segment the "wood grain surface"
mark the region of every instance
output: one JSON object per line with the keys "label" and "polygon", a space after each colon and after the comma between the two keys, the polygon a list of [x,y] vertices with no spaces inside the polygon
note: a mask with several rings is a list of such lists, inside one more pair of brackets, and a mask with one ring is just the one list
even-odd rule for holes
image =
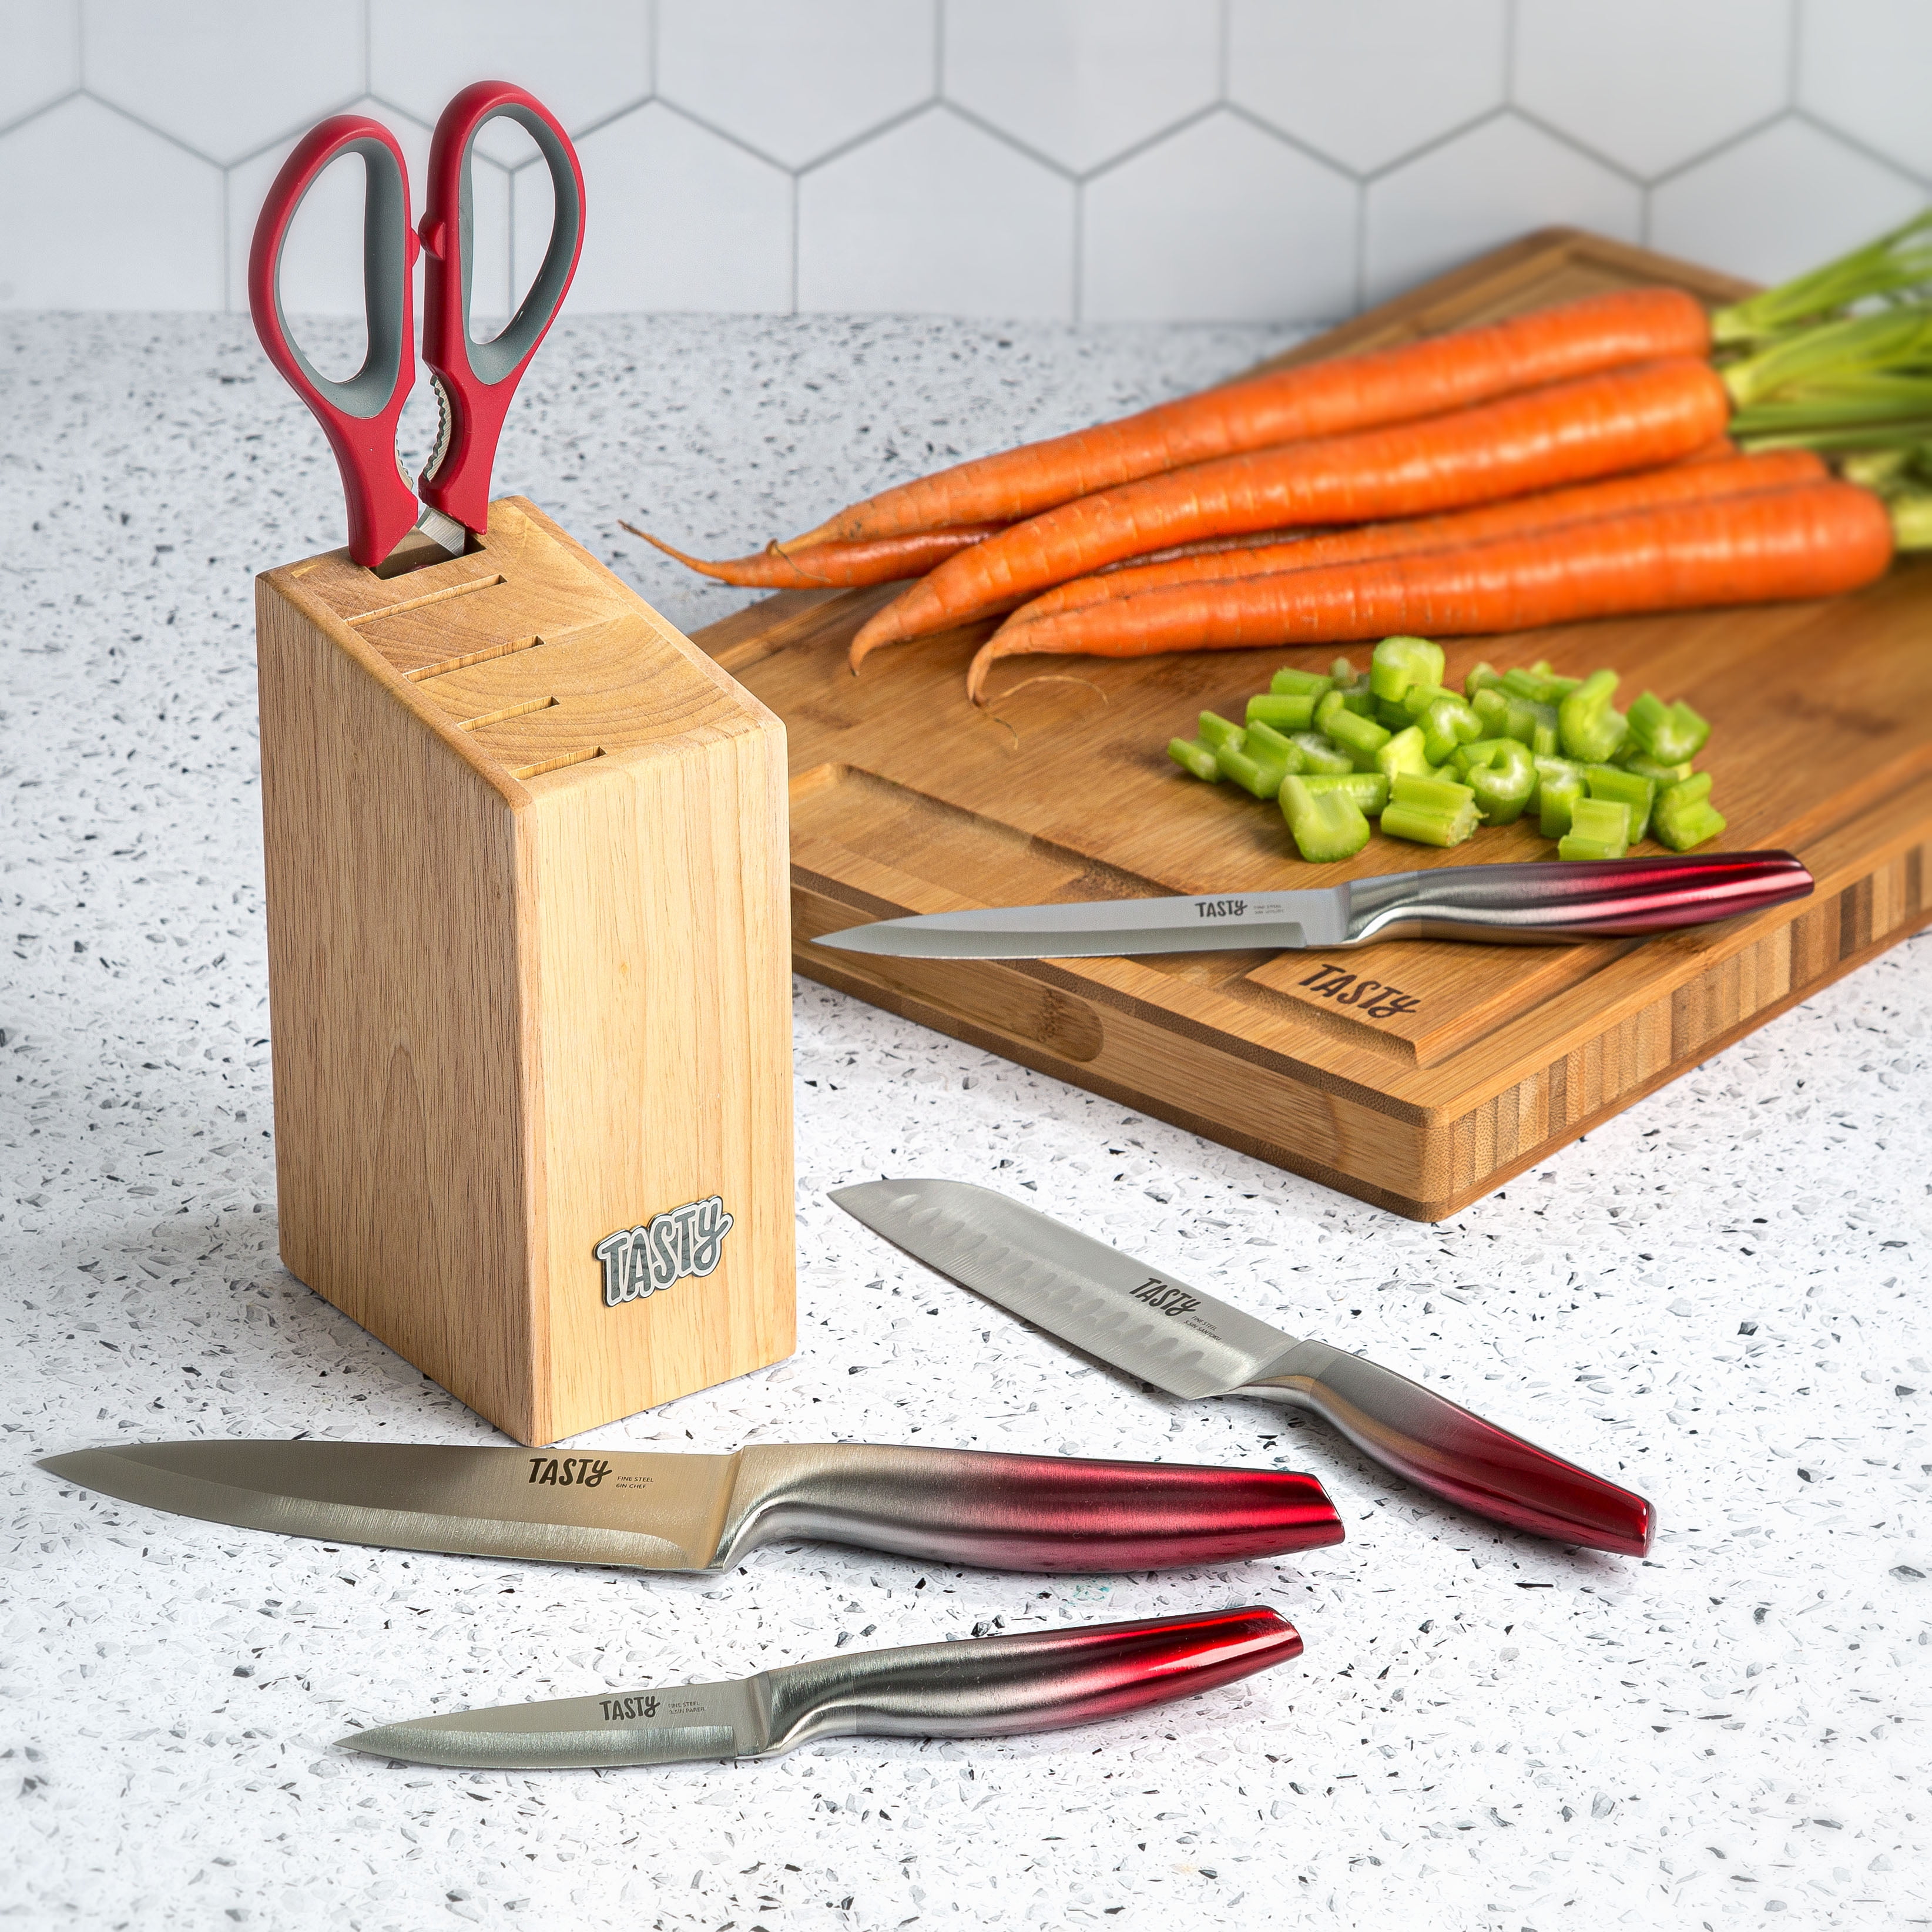
{"label": "wood grain surface", "polygon": [[[962,674],[988,623],[880,652],[855,680],[844,667],[847,641],[892,590],[781,593],[699,633],[695,640],[787,722],[790,735],[794,961],[801,972],[1410,1216],[1442,1219],[1924,921],[1932,824],[1932,564],[1904,560],[1870,590],[1834,602],[1599,622],[1447,645],[1452,681],[1484,657],[1506,666],[1546,656],[1570,675],[1609,665],[1636,692],[1687,698],[1716,724],[1708,758],[1730,849],[1796,849],[1819,878],[1810,901],[1654,940],[1532,948],[1398,941],[1350,952],[1192,954],[1166,958],[999,963],[873,959],[817,948],[814,937],[866,919],[997,904],[1280,889],[1426,866],[1550,857],[1532,824],[1491,829],[1449,853],[1381,837],[1343,866],[1302,864],[1274,808],[1180,775],[1162,749],[1206,707],[1235,716],[1281,662],[1325,669],[1332,648],[1209,653],[1130,662],[1055,658],[1037,678],[1018,660],[987,714],[966,703]],[[1533,235],[1275,360],[1276,364],[1396,341],[1636,282],[1672,283],[1716,304],[1745,292],[1730,278],[1573,230]]]}
{"label": "wood grain surface", "polygon": [[[784,731],[778,720],[530,504],[499,501],[477,553],[385,580],[337,552],[265,574],[256,598],[279,1209],[283,1256],[292,1272],[518,1440],[544,1442],[771,1363],[793,1349],[794,1270]],[[716,1194],[734,1220],[715,1273],[608,1307],[595,1246],[605,1235]]]}

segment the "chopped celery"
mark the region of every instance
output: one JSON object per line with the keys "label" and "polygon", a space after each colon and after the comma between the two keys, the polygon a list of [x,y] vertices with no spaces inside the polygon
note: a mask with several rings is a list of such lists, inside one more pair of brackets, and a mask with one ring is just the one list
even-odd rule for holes
{"label": "chopped celery", "polygon": [[1603,762],[1612,758],[1623,743],[1627,728],[1624,717],[1612,708],[1611,701],[1620,680],[1615,672],[1605,669],[1594,673],[1562,700],[1559,707],[1559,732],[1563,755],[1586,763]]}
{"label": "chopped celery", "polygon": [[1446,760],[1458,745],[1473,742],[1484,735],[1481,722],[1464,699],[1446,692],[1429,704],[1420,721],[1424,732],[1426,754],[1431,763],[1438,764]]}
{"label": "chopped celery", "polygon": [[1311,694],[1269,694],[1254,695],[1247,699],[1245,716],[1248,725],[1262,722],[1279,731],[1288,732],[1306,729],[1312,724],[1316,700]]}
{"label": "chopped celery", "polygon": [[1219,782],[1222,776],[1214,748],[1202,740],[1176,737],[1170,740],[1167,749],[1169,758],[1196,778],[1211,782]]}
{"label": "chopped celery", "polygon": [[1573,808],[1571,830],[1558,843],[1558,857],[1564,860],[1619,858],[1625,856],[1629,841],[1629,812],[1628,806],[1620,801],[1584,796]]}
{"label": "chopped celery", "polygon": [[1445,780],[1403,774],[1394,779],[1389,802],[1381,818],[1384,832],[1414,842],[1445,847],[1459,844],[1472,835],[1480,821],[1472,789]]}
{"label": "chopped celery", "polygon": [[1334,678],[1301,670],[1291,667],[1284,667],[1273,674],[1269,688],[1272,694],[1306,696],[1317,702],[1336,682]]}
{"label": "chopped celery", "polygon": [[1688,761],[1678,764],[1663,764],[1647,756],[1634,746],[1628,743],[1615,761],[1619,766],[1648,779],[1660,787],[1679,782],[1691,776],[1694,766]]}
{"label": "chopped celery", "polygon": [[1645,754],[1660,764],[1676,764],[1694,759],[1709,738],[1710,726],[1695,710],[1682,700],[1668,706],[1648,690],[1631,706],[1628,722],[1630,733]]}
{"label": "chopped celery", "polygon": [[1479,688],[1467,701],[1481,725],[1483,737],[1489,740],[1507,736],[1510,700],[1498,684]]}
{"label": "chopped celery", "polygon": [[1292,741],[1303,754],[1304,771],[1309,774],[1347,774],[1357,770],[1352,757],[1322,734],[1312,731],[1294,734]]}
{"label": "chopped celery", "polygon": [[1666,788],[1658,797],[1654,814],[1654,832],[1658,841],[1672,850],[1685,851],[1723,832],[1728,822],[1709,804],[1710,774],[1701,773]]}
{"label": "chopped celery", "polygon": [[1352,661],[1346,656],[1336,657],[1332,662],[1330,670],[1331,681],[1336,685],[1351,686],[1356,682],[1357,674]]}
{"label": "chopped celery", "polygon": [[1468,674],[1465,682],[1464,694],[1466,699],[1472,701],[1478,691],[1502,684],[1502,676],[1486,660],[1479,662]]}
{"label": "chopped celery", "polygon": [[1514,668],[1503,676],[1502,687],[1508,695],[1541,704],[1556,706],[1580,681],[1550,674],[1546,664],[1536,667]]}
{"label": "chopped celery", "polygon": [[1372,716],[1375,722],[1391,731],[1400,732],[1414,721],[1402,701],[1379,698],[1376,700]]}
{"label": "chopped celery", "polygon": [[1351,856],[1367,843],[1372,831],[1366,818],[1348,794],[1337,789],[1314,792],[1298,777],[1290,776],[1281,785],[1279,806],[1302,859],[1312,862],[1331,862]]}
{"label": "chopped celery", "polygon": [[1444,687],[1438,684],[1418,683],[1412,686],[1400,700],[1409,722],[1418,722],[1430,704],[1447,694]]}
{"label": "chopped celery", "polygon": [[1481,760],[1471,761],[1466,772],[1466,782],[1472,793],[1483,822],[1490,824],[1510,824],[1520,817],[1537,788],[1538,775],[1532,754],[1524,745],[1513,737],[1486,741]]}
{"label": "chopped celery", "polygon": [[1540,830],[1545,838],[1560,838],[1570,832],[1573,812],[1576,802],[1587,796],[1582,767],[1562,759],[1544,758],[1534,761],[1538,782],[1538,798]]}
{"label": "chopped celery", "polygon": [[1300,782],[1311,791],[1318,794],[1328,790],[1341,790],[1352,799],[1366,816],[1378,817],[1387,806],[1390,791],[1390,780],[1383,774],[1353,772],[1346,774],[1303,774]]}
{"label": "chopped celery", "polygon": [[1216,751],[1217,764],[1224,775],[1260,799],[1275,798],[1284,778],[1301,770],[1304,761],[1299,747],[1264,723],[1250,724],[1239,748],[1226,743]]}
{"label": "chopped celery", "polygon": [[1558,711],[1554,704],[1512,696],[1508,702],[1504,735],[1529,746],[1534,756],[1555,756],[1558,744]]}
{"label": "chopped celery", "polygon": [[1629,816],[1628,842],[1634,844],[1642,840],[1648,830],[1658,789],[1652,781],[1622,766],[1591,764],[1585,767],[1586,782],[1591,799],[1616,800],[1627,806]]}
{"label": "chopped celery", "polygon": [[1242,728],[1210,711],[1202,711],[1198,717],[1198,736],[1204,742],[1218,749],[1222,744],[1232,740],[1238,750],[1244,734]]}
{"label": "chopped celery", "polygon": [[1326,736],[1351,754],[1357,770],[1371,770],[1376,769],[1376,753],[1389,742],[1393,734],[1369,718],[1343,709],[1330,716],[1324,728]]}
{"label": "chopped celery", "polygon": [[1419,726],[1412,724],[1394,734],[1374,754],[1375,770],[1390,778],[1405,772],[1424,776],[1434,776],[1434,767],[1426,757],[1425,735]]}
{"label": "chopped celery", "polygon": [[1397,635],[1384,638],[1375,646],[1371,659],[1370,683],[1375,698],[1398,702],[1408,689],[1417,684],[1440,686],[1445,667],[1445,654],[1440,646],[1419,637]]}

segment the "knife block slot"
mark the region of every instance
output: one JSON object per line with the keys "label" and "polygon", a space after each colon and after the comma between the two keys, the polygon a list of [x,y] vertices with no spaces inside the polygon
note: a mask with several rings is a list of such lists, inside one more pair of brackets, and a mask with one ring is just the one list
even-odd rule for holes
{"label": "knife block slot", "polygon": [[[530,504],[499,501],[478,551],[410,573],[411,598],[338,552],[265,573],[256,599],[280,1253],[292,1272],[517,1439],[545,1443],[772,1363],[794,1347],[794,1276],[784,734],[774,716]],[[648,1297],[611,1294],[608,1252],[667,1216],[692,1268]]]}

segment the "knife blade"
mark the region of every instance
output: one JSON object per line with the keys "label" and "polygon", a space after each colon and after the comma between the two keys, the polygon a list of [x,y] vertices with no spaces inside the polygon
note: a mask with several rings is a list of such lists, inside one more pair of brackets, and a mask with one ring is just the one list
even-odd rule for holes
{"label": "knife blade", "polygon": [[857,1652],[767,1670],[746,1679],[622,1692],[435,1714],[353,1732],[336,1741],[339,1747],[413,1762],[468,1768],[532,1769],[654,1765],[727,1758],[773,1758],[816,1739],[847,1736],[956,1738],[1024,1734],[1094,1722],[1196,1694],[1298,1657],[1304,1646],[1298,1632],[1269,1607],[1252,1606],[1213,1612]]}
{"label": "knife blade", "polygon": [[989,1188],[943,1180],[890,1178],[833,1190],[830,1197],[877,1233],[925,1264],[1091,1356],[1180,1398],[1196,1399],[1238,1393],[1288,1403],[1320,1415],[1366,1456],[1446,1500],[1510,1526],[1570,1544],[1639,1556],[1648,1552],[1652,1528],[1652,1506],[1643,1498],[1524,1441],[1396,1372],[1318,1342],[1297,1338]]}
{"label": "knife blade", "polygon": [[726,1571],[758,1546],[790,1538],[836,1541],[934,1562],[1013,1570],[1090,1573],[1200,1565],[1283,1553],[1342,1540],[1343,1527],[1318,1480],[1298,1473],[865,1444],[764,1444],[723,1455],[612,1450],[560,1456],[548,1450],[304,1441],[195,1441],[111,1446],[50,1457],[40,1466],[87,1490],[206,1520],[339,1542],[530,1560],[602,1564],[664,1571]]}
{"label": "knife blade", "polygon": [[1641,936],[1738,915],[1809,895],[1814,883],[1805,866],[1790,853],[1774,851],[1588,862],[1507,863],[1414,871],[1293,890],[1015,906],[898,917],[823,934],[812,944],[850,952],[918,958],[1018,958],[1114,957],[1235,949],[1342,950],[1394,938],[1450,938],[1507,943],[1556,943],[1586,938]]}

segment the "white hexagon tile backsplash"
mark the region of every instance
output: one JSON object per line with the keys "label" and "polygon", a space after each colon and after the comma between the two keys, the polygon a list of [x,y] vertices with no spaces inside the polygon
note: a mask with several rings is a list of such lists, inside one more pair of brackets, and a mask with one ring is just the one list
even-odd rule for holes
{"label": "white hexagon tile backsplash", "polygon": [[[1779,277],[1912,212],[1932,184],[1932,5],[1925,0],[308,0],[293,10],[246,0],[0,0],[0,307],[200,310],[242,308],[249,234],[268,181],[300,132],[321,115],[353,107],[394,127],[418,179],[431,123],[456,87],[482,76],[515,79],[547,100],[580,142],[591,218],[573,307],[592,310],[899,311],[1105,321],[1332,320],[1532,226],[1573,221],[1760,278]],[[548,176],[520,130],[486,135],[477,184],[478,313],[506,314],[541,255],[550,218]],[[341,314],[357,308],[359,193],[347,163],[306,208],[286,273],[291,309]]]}

